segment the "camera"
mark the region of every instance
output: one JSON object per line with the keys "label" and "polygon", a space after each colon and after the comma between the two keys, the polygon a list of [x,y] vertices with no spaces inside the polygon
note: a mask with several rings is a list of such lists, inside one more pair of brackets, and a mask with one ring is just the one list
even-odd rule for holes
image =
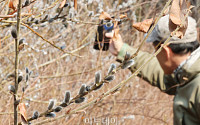
{"label": "camera", "polygon": [[113,24],[112,20],[101,20],[99,25],[97,29],[97,34],[96,32],[95,40],[93,48],[97,50],[101,50],[106,51],[109,49],[109,43],[110,39],[106,37],[105,38],[105,33],[111,32],[112,31],[114,27],[114,22]]}

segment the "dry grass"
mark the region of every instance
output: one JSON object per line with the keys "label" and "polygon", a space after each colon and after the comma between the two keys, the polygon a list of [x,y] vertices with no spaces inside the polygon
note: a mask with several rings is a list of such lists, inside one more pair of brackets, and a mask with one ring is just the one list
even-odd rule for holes
{"label": "dry grass", "polygon": [[[30,78],[29,85],[26,91],[23,102],[27,104],[27,114],[30,118],[35,110],[41,112],[46,111],[49,99],[56,99],[58,103],[63,100],[65,91],[70,90],[73,97],[77,95],[79,89],[82,84],[89,84],[93,82],[95,72],[101,70],[102,76],[106,75],[108,69],[111,63],[119,64],[115,61],[115,57],[108,52],[100,52],[93,49],[93,43],[95,36],[96,25],[90,24],[84,24],[83,22],[97,22],[97,17],[98,11],[95,10],[102,2],[93,2],[91,5],[84,1],[78,1],[78,11],[75,17],[69,15],[74,15],[67,6],[60,15],[67,14],[66,18],[71,18],[82,21],[82,23],[64,22],[60,19],[54,20],[51,24],[47,21],[38,24],[34,23],[37,20],[42,20],[48,13],[48,20],[56,15],[56,11],[61,1],[59,1],[54,4],[55,0],[45,0],[41,1],[38,1],[23,9],[23,13],[27,13],[30,9],[35,19],[30,27],[46,39],[59,47],[66,46],[65,51],[70,52],[77,50],[74,54],[81,56],[81,57],[70,55],[60,58],[65,53],[53,47],[24,26],[21,27],[21,33],[20,38],[25,38],[27,43],[24,49],[20,51],[19,59],[20,61],[19,68],[25,76],[25,68],[27,67],[34,72],[33,73]],[[158,125],[171,125],[173,120],[173,112],[172,107],[173,101],[173,97],[160,92],[160,90],[151,86],[140,78],[135,77],[119,92],[113,95],[111,95],[99,103],[90,106],[86,109],[68,117],[46,124],[55,125],[59,124],[60,125],[89,124],[87,120],[96,124],[94,119],[99,122],[107,118],[107,123],[115,122],[115,120],[121,125],[145,125],[149,124]],[[14,72],[14,40],[10,35],[10,24],[2,22],[0,27],[1,31],[0,38],[0,81],[1,79],[0,90],[0,120],[2,125],[13,124],[13,97],[8,91],[8,86],[14,82],[12,81],[4,80],[7,75]],[[130,20],[123,23],[120,27],[120,32],[125,42],[135,47],[138,47],[143,38],[143,34],[138,32],[131,27],[132,22],[134,22],[153,17],[161,10],[165,2],[161,1],[156,5],[158,0],[152,1],[139,0],[128,7],[124,4],[121,5],[121,12],[125,10]],[[87,95],[87,100],[85,103],[99,96],[113,87],[121,81],[127,78],[131,75],[130,71],[128,70],[121,70],[116,74],[116,78],[113,82],[106,84],[99,90]],[[120,11],[116,8],[117,4],[112,1],[104,0],[104,6],[100,8],[115,15]],[[70,108],[73,109],[83,104],[72,104],[56,115],[58,116],[67,112]],[[22,95],[22,89],[25,85],[25,79],[20,83],[18,95]],[[144,45],[142,49],[144,51],[152,52],[153,48],[149,45]],[[31,122],[33,123],[39,122],[47,118],[40,118]],[[23,20],[24,23],[30,22],[31,17]],[[5,7],[0,13],[2,16],[6,11]],[[95,14],[90,17],[88,16],[91,10]],[[4,5],[5,1],[0,2],[0,6]],[[10,18],[9,21],[16,20],[15,18]],[[79,48],[86,44],[87,42],[88,44],[79,50]],[[121,0],[123,4],[127,0]],[[52,60],[56,60],[47,64],[45,64]],[[56,6],[51,8],[52,4]]]}

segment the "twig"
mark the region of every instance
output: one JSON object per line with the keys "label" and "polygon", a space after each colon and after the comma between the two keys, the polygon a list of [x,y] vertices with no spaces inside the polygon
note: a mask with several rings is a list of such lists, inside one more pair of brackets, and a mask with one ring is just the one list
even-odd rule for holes
{"label": "twig", "polygon": [[[14,15],[0,15],[0,18],[15,18],[16,17],[15,13]],[[27,13],[21,13],[21,17],[26,16],[31,16],[33,14]],[[22,21],[24,20],[23,18]]]}
{"label": "twig", "polygon": [[81,75],[79,74],[88,73],[94,71],[95,71],[101,67],[103,66],[101,65],[99,65],[99,66],[92,69],[90,69],[86,71],[79,72],[68,74],[67,74],[62,75],[64,74],[60,75],[44,76],[40,76],[40,79],[55,78],[58,78],[70,76]]}
{"label": "twig", "polygon": [[[70,54],[67,53],[55,59],[53,59],[38,66],[38,68],[40,68],[47,65],[55,62],[63,58],[64,58]],[[70,52],[71,53],[73,53],[81,49],[86,47],[87,46],[91,44],[91,42],[89,42],[76,49]],[[36,69],[34,68],[30,69],[32,70]]]}
{"label": "twig", "polygon": [[17,105],[18,107],[17,101],[17,97],[16,97],[18,89],[18,71],[19,57],[18,58],[19,54],[19,48],[18,50],[19,42],[20,27],[21,17],[21,12],[22,4],[21,0],[19,0],[18,6],[17,17],[17,37],[15,39],[15,50],[16,54],[15,59],[15,85],[14,100],[14,125],[17,125],[18,120],[17,116],[18,118],[17,113]]}
{"label": "twig", "polygon": [[38,33],[31,28],[27,25],[23,23],[21,24],[25,26],[29,29],[30,29],[30,30],[41,38],[52,46],[58,49],[63,52],[68,54],[71,55],[78,57],[82,57],[81,56],[68,52],[67,52],[63,50],[59,47],[58,47],[43,37]]}
{"label": "twig", "polygon": [[[0,115],[9,115],[14,114],[14,112],[1,112]],[[20,114],[19,112],[18,114]]]}
{"label": "twig", "polygon": [[145,4],[149,4],[157,2],[155,1],[146,1],[135,5],[135,3],[132,4],[131,7],[128,8],[123,10],[114,11],[111,13],[120,13],[118,12],[122,13],[125,13],[131,10],[137,8],[135,7],[139,7]]}
{"label": "twig", "polygon": [[0,15],[0,18],[13,18],[17,15]]}
{"label": "twig", "polygon": [[[99,23],[91,22],[86,22],[78,20],[75,20],[71,18],[67,18],[69,19],[66,19],[66,21],[69,21],[77,23],[86,24],[99,25]],[[57,18],[63,18],[68,15],[64,15]]]}
{"label": "twig", "polygon": [[[32,102],[41,103],[48,104],[50,102],[48,101],[37,100],[31,99],[24,97],[24,99]],[[57,102],[59,104],[62,102]]]}

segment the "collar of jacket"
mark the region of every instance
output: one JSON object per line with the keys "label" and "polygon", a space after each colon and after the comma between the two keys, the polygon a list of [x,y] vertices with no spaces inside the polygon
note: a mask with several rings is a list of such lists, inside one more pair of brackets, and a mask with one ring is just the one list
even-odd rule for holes
{"label": "collar of jacket", "polygon": [[169,75],[165,75],[165,76],[167,80],[168,81],[173,82],[175,84],[184,85],[188,83],[192,79],[199,73],[200,73],[200,47],[199,47],[194,51],[193,51],[189,57],[188,58],[188,59],[183,62],[179,65],[177,69],[175,69],[173,73]]}

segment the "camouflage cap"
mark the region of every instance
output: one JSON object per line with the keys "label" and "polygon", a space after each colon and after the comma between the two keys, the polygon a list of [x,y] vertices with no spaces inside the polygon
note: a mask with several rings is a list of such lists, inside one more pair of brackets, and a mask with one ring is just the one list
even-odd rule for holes
{"label": "camouflage cap", "polygon": [[[154,29],[147,39],[146,42],[162,41],[164,42],[169,36],[170,38],[169,23],[169,15],[167,15],[162,17],[161,17]],[[197,40],[197,33],[196,24],[197,26],[195,19],[191,18],[193,17],[188,17],[188,26],[186,30],[185,34],[182,39],[178,38],[179,37],[173,36],[170,41],[170,42],[179,44],[180,43],[184,43],[193,42]]]}

